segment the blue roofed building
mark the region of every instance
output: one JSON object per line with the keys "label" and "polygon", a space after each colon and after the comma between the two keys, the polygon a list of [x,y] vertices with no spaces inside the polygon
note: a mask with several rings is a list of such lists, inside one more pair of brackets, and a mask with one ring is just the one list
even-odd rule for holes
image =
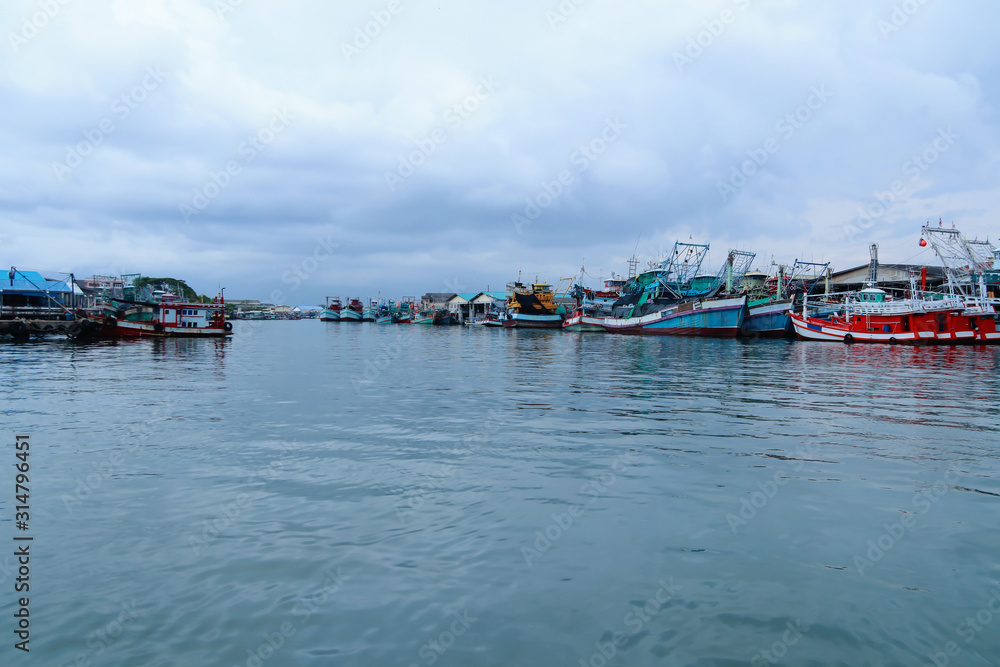
{"label": "blue roofed building", "polygon": [[63,280],[47,278],[37,271],[20,270],[12,267],[5,275],[0,272],[0,318],[8,319],[18,317],[47,317],[64,313],[64,308],[71,308],[74,291],[69,280]]}

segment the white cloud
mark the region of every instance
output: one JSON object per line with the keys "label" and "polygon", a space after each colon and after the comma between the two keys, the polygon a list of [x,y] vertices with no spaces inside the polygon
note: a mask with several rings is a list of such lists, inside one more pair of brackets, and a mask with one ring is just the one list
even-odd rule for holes
{"label": "white cloud", "polygon": [[[500,286],[525,266],[553,277],[577,269],[580,259],[622,273],[637,236],[664,247],[691,234],[711,242],[719,259],[731,244],[788,261],[811,253],[847,266],[865,261],[867,236],[902,252],[927,218],[945,217],[972,234],[996,236],[998,150],[996,46],[981,18],[993,8],[984,1],[946,7],[928,3],[887,37],[878,30],[892,3],[849,2],[818,6],[788,0],[586,3],[553,27],[546,14],[560,3],[407,2],[386,24],[383,1],[346,6],[309,0],[234,2],[221,14],[210,0],[107,0],[69,4],[15,51],[8,42],[0,67],[4,121],[0,126],[0,232],[2,261],[45,268],[112,266],[240,287],[246,296],[281,285],[281,274],[321,233],[345,236],[344,256],[320,270],[295,299],[314,302],[332,289],[400,294],[442,288],[440,273]],[[518,235],[510,219],[544,184],[572,165],[573,153],[615,115],[629,127],[530,227]],[[836,235],[896,179],[906,180],[907,193],[865,233],[850,242]],[[240,173],[193,222],[184,226],[177,208],[231,160],[240,160]],[[116,128],[61,182],[51,168],[106,117]],[[295,113],[289,127],[249,162],[239,153],[244,141],[265,126],[277,107]],[[724,201],[717,186],[772,136],[780,148]],[[948,126],[962,137],[913,181],[904,165]],[[438,127],[445,137],[394,192],[384,178]],[[112,105],[141,81],[148,66],[163,68],[167,79],[122,119]],[[834,96],[788,137],[777,128],[804,103],[814,86],[827,86]],[[446,114],[475,92],[482,77],[493,77],[500,86],[456,124]],[[18,34],[38,4],[20,1],[2,23],[4,34]],[[342,47],[381,15],[383,22],[359,54],[345,59]],[[675,57],[694,41],[701,52],[681,69]]]}

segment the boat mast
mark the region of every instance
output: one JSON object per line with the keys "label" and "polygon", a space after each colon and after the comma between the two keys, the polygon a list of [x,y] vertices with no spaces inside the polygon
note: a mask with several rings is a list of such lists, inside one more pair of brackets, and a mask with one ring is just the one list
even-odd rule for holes
{"label": "boat mast", "polygon": [[871,256],[868,275],[868,286],[873,288],[877,285],[878,262],[878,243],[872,243],[870,247],[870,256]]}

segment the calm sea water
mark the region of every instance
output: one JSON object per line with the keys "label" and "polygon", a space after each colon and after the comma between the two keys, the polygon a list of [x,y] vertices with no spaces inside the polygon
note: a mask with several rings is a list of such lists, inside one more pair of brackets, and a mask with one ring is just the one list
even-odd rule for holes
{"label": "calm sea water", "polygon": [[[496,665],[983,665],[1000,663],[1000,426],[998,348],[873,347],[778,341],[683,340],[450,327],[352,325],[304,322],[238,322],[233,339],[74,344],[62,341],[0,344],[3,476],[0,485],[0,663],[50,665]],[[15,432],[31,437],[31,656],[14,650],[13,474]]]}

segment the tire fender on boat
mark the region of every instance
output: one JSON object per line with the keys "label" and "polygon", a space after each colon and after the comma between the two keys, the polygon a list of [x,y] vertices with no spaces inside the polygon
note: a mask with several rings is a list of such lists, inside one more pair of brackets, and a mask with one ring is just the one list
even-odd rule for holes
{"label": "tire fender on boat", "polygon": [[853,342],[853,336],[849,333],[844,336],[843,341],[843,342],[848,344]]}
{"label": "tire fender on boat", "polygon": [[109,316],[104,319],[103,323],[105,327],[111,328],[116,327],[117,321],[114,317]]}
{"label": "tire fender on boat", "polygon": [[233,326],[231,322],[227,321],[224,325],[224,329],[227,331],[232,331]]}
{"label": "tire fender on boat", "polygon": [[152,327],[154,332],[159,333],[163,332],[164,328],[164,325],[160,322],[155,322]]}

